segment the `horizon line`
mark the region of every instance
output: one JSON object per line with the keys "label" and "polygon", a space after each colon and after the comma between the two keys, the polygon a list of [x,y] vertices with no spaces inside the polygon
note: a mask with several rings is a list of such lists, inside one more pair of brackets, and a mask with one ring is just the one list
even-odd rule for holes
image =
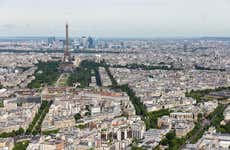
{"label": "horizon line", "polygon": [[[97,39],[194,39],[211,38],[230,38],[230,34],[229,36],[197,36],[199,35],[195,36],[164,36],[150,37],[148,36],[144,37],[140,37],[136,36],[138,37],[130,36],[131,37],[125,36],[127,37],[123,36],[108,36],[102,37],[102,36],[100,37],[88,35],[89,36],[83,35],[81,36],[70,36],[68,37],[72,39],[75,38],[80,38],[84,36],[88,37],[90,36]],[[0,39],[15,38],[47,38],[51,37],[60,38],[65,38],[64,34],[63,36],[47,35],[23,35],[25,36],[18,35],[20,36],[14,35],[16,36],[12,35],[8,35],[10,36],[0,36]]]}

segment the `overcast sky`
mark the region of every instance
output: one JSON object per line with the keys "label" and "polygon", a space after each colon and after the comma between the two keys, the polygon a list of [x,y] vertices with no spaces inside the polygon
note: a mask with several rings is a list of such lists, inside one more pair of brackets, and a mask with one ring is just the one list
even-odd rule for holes
{"label": "overcast sky", "polygon": [[63,36],[64,32],[65,22],[68,20],[71,36],[75,36],[90,35],[98,37],[182,37],[205,36],[230,36],[230,0],[0,0],[0,36]]}

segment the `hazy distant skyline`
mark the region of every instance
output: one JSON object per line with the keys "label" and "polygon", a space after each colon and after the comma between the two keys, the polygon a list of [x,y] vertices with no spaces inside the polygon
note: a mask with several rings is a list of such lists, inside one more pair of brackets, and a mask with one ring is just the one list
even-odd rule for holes
{"label": "hazy distant skyline", "polygon": [[183,37],[206,36],[230,36],[230,0],[0,0],[0,36],[64,36],[65,28],[65,22],[68,21],[70,30],[70,35],[75,36],[90,35],[98,37],[171,37]]}

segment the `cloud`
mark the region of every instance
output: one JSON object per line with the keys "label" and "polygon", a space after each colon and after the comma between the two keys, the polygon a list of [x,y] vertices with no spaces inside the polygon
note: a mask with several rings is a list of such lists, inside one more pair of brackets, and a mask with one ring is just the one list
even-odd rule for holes
{"label": "cloud", "polygon": [[17,28],[17,25],[11,24],[2,24],[4,25],[0,25],[0,28],[5,29],[12,29]]}
{"label": "cloud", "polygon": [[213,33],[221,35],[230,35],[230,19],[229,15],[230,11],[230,0],[83,0],[54,0],[0,0],[0,24],[1,34],[19,34],[23,35],[27,33],[36,35],[39,34],[55,34],[62,33],[65,22],[68,21],[73,32],[78,33],[89,34],[93,33],[97,36],[117,36],[121,35],[128,36],[145,36],[153,36],[151,35],[160,36],[176,35],[179,33],[190,36]]}
{"label": "cloud", "polygon": [[0,28],[3,29],[9,30],[16,29],[23,29],[30,28],[30,25],[28,24],[23,25],[9,24],[2,24],[4,25],[0,25]]}

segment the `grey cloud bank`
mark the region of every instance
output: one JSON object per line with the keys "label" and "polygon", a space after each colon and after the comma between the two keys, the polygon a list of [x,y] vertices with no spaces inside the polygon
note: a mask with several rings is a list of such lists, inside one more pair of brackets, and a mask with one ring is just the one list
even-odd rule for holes
{"label": "grey cloud bank", "polygon": [[[65,22],[68,21],[70,25],[70,31],[73,37],[74,36],[85,34],[86,35],[93,35],[99,37],[157,37],[180,36],[230,36],[230,0],[83,0],[19,0],[0,0],[0,28],[1,36],[48,35],[53,35],[62,36]],[[28,25],[30,27],[24,27]]]}

